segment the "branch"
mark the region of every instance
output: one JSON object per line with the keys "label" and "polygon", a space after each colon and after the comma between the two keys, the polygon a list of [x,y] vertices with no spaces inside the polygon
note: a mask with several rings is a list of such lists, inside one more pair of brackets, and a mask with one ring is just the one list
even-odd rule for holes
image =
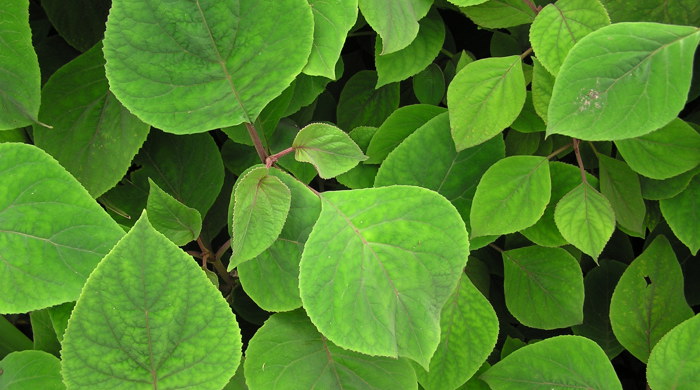
{"label": "branch", "polygon": [[294,147],[290,147],[286,149],[285,149],[278,153],[271,155],[266,158],[265,163],[266,167],[269,168],[274,164],[282,157],[294,151]]}
{"label": "branch", "polygon": [[547,156],[548,161],[549,160],[553,158],[562,152],[566,150],[571,147],[572,147],[572,143],[569,143],[559,148]]}
{"label": "branch", "polygon": [[527,6],[531,8],[536,15],[541,11],[542,7],[540,6],[535,5],[533,1],[531,0],[523,0],[523,1]]}
{"label": "branch", "polygon": [[248,131],[250,137],[253,142],[258,155],[262,163],[266,163],[266,158],[267,160],[268,155],[263,145],[255,127],[252,123],[246,121],[245,125]]}

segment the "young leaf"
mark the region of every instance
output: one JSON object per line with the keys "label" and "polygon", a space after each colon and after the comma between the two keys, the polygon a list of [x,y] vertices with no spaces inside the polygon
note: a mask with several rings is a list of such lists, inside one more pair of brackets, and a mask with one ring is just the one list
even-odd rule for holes
{"label": "young leaf", "polygon": [[54,390],[62,390],[66,389],[61,376],[59,359],[51,354],[41,351],[21,351],[9,354],[0,361],[0,388],[8,390],[27,390],[31,389]]}
{"label": "young leaf", "polygon": [[305,246],[300,265],[300,291],[303,305],[312,321],[320,332],[339,347],[373,355],[412,358],[426,368],[440,341],[440,311],[456,285],[466,261],[469,247],[466,229],[458,213],[448,201],[436,193],[419,187],[393,186],[389,187],[324,193],[322,197],[322,212]]}
{"label": "young leaf", "polygon": [[473,20],[476,25],[487,28],[506,28],[531,23],[535,17],[535,13],[525,2],[516,0],[490,0],[479,4],[476,2],[471,2],[476,4],[461,9],[463,13]]}
{"label": "young leaf", "polygon": [[631,170],[629,166],[622,161],[611,158],[602,154],[598,154],[600,174],[600,186],[602,194],[608,199],[615,213],[615,218],[620,227],[643,238],[645,232],[644,223],[646,212],[646,207],[641,194],[641,189],[638,176]]}
{"label": "young leaf", "polygon": [[564,249],[530,246],[503,252],[505,298],[508,309],[519,322],[530,327],[542,329],[564,328],[583,322],[584,288],[582,272],[577,260]]}
{"label": "young leaf", "polygon": [[246,352],[245,369],[246,381],[252,390],[261,389],[392,389],[418,389],[414,371],[407,360],[365,355],[340,348],[319,333],[302,310],[292,312],[275,314],[254,335]]}
{"label": "young leaf", "polygon": [[686,101],[691,79],[693,55],[700,39],[700,29],[695,27],[667,25],[648,23],[620,23],[601,28],[585,36],[572,49],[566,58],[556,79],[548,112],[548,123],[547,134],[562,134],[586,140],[617,140],[642,136],[665,125],[679,114]]}
{"label": "young leaf", "polygon": [[700,135],[689,125],[681,119],[676,118],[665,126],[646,135],[631,139],[615,141],[615,145],[625,160],[633,170],[647,177],[658,180],[671,178],[694,168],[700,164]]}
{"label": "young leaf", "polygon": [[88,51],[62,67],[52,76],[43,88],[40,120],[53,126],[52,130],[35,124],[33,131],[35,144],[57,159],[90,193],[96,199],[119,182],[130,167],[132,160],[146,139],[150,127],[134,116],[118,102],[111,92],[104,71],[104,60],[102,56],[102,45],[98,44]]}
{"label": "young leaf", "polygon": [[237,181],[233,193],[233,215],[231,248],[233,253],[228,267],[229,271],[240,264],[257,256],[273,244],[281,232],[290,209],[291,199],[291,193],[289,189],[279,178],[269,175],[269,168],[259,167],[249,171]]}
{"label": "young leaf", "polygon": [[448,87],[447,99],[453,138],[458,151],[477,145],[490,139],[507,127],[517,118],[525,102],[526,97],[525,82],[522,69],[522,60],[519,55],[510,57],[488,58],[475,61],[467,65],[457,74]]}
{"label": "young leaf", "polygon": [[445,38],[445,26],[439,14],[435,13],[429,15],[420,21],[420,29],[417,36],[410,45],[398,51],[388,54],[381,55],[382,46],[382,42],[381,38],[377,38],[375,45],[375,64],[378,76],[377,87],[378,88],[387,84],[404,80],[416,74],[430,65],[440,52]]}
{"label": "young leaf", "polygon": [[113,388],[138,386],[152,388],[195,387],[199,389],[221,389],[235,372],[241,357],[241,336],[236,320],[228,304],[193,260],[165,237],[153,228],[144,212],[135,225],[99,264],[86,283],[72,315],[64,338],[62,354],[62,372],[65,383],[72,388]]}
{"label": "young leaf", "polygon": [[560,388],[578,388],[596,390],[622,390],[621,384],[615,373],[614,368],[605,354],[595,342],[580,336],[566,335],[549,338],[521,348],[512,353],[489,369],[481,377],[494,390],[518,390]]}
{"label": "young leaf", "polygon": [[615,336],[624,347],[637,358],[646,363],[650,353],[658,341],[670,330],[683,321],[691,317],[693,312],[686,302],[683,291],[683,274],[669,241],[661,234],[647,247],[643,253],[632,262],[620,279],[613,294],[610,305],[610,320]]}
{"label": "young leaf", "polygon": [[104,53],[107,61],[106,70],[112,92],[133,113],[145,122],[169,132],[180,134],[195,133],[255,120],[265,106],[286,89],[306,64],[311,50],[314,24],[312,11],[305,0],[279,0],[263,4],[255,0],[243,0],[233,3],[223,3],[216,0],[202,0],[195,2],[180,0],[167,3],[147,3],[131,0],[113,0],[104,40]]}
{"label": "young leaf", "polygon": [[555,81],[555,77],[550,73],[546,69],[536,57],[533,57],[533,72],[531,90],[532,88],[532,99],[534,108],[537,113],[543,120],[546,124],[548,115],[548,107],[550,103],[553,88]]}
{"label": "young leaf", "polygon": [[691,388],[700,383],[700,351],[697,347],[697,341],[700,336],[700,314],[680,324],[671,330],[659,341],[650,354],[647,369],[647,376],[649,384],[653,389]]}
{"label": "young leaf", "polygon": [[[356,166],[347,172],[337,176],[336,180],[340,183],[351,189],[369,188],[373,186],[379,167],[375,165],[370,165],[362,163]],[[348,134],[353,141],[358,145],[364,154],[371,140],[378,130],[376,127],[361,126],[352,130]]]}
{"label": "young leaf", "polygon": [[350,78],[344,86],[339,98],[336,110],[337,123],[340,128],[348,130],[361,126],[379,126],[399,107],[400,89],[398,83],[394,83],[375,89],[378,80],[376,71],[365,70],[357,73]]}
{"label": "young leaf", "polygon": [[456,289],[442,310],[440,323],[441,327],[440,343],[430,362],[430,366],[428,371],[416,366],[416,373],[420,384],[427,390],[456,389],[465,383],[481,366],[492,351],[496,343],[499,327],[497,316],[487,299],[479,292],[466,275],[462,274]]}
{"label": "young leaf", "polygon": [[315,123],[307,126],[299,131],[291,146],[295,151],[295,157],[297,161],[311,163],[317,169],[319,176],[325,179],[331,178],[348,171],[367,158],[361,150],[347,134],[335,126],[321,123]]}
{"label": "young leaf", "polygon": [[549,72],[556,76],[569,51],[579,40],[591,32],[597,29],[610,24],[610,19],[603,5],[597,0],[559,0],[555,3],[546,5],[537,15],[530,29],[530,41],[537,57]]}
{"label": "young leaf", "polygon": [[149,218],[154,228],[161,233],[178,246],[184,245],[194,240],[199,236],[202,226],[202,218],[198,211],[186,206],[178,201],[159,187],[149,178],[150,189],[146,208],[149,214]]}
{"label": "young leaf", "polygon": [[308,62],[303,69],[304,74],[315,76],[322,76],[329,79],[336,79],[340,77],[336,73],[336,66],[348,32],[354,26],[358,13],[358,0],[309,0],[309,4],[313,12],[314,22],[313,43]]}
{"label": "young leaf", "polygon": [[512,156],[501,160],[492,165],[483,175],[477,187],[472,204],[470,215],[472,237],[506,234],[515,232],[533,225],[541,218],[550,199],[551,191],[551,182],[548,161],[546,157],[531,156]]}
{"label": "young leaf", "polygon": [[0,236],[2,265],[0,275],[0,313],[20,313],[47,307],[65,302],[76,300],[86,279],[100,260],[125,233],[62,166],[46,153],[32,145],[13,143],[0,144],[0,182],[5,183],[0,195]]}
{"label": "young leaf", "polygon": [[555,223],[562,236],[570,243],[583,252],[592,257],[596,261],[615,229],[615,214],[608,200],[587,182],[583,182],[568,193],[557,203],[554,214]]}
{"label": "young leaf", "polygon": [[408,46],[416,37],[419,31],[419,21],[427,14],[434,0],[359,0],[359,7],[368,24],[376,31],[382,39],[383,43],[381,54],[383,55],[395,52]]}
{"label": "young leaf", "polygon": [[3,38],[0,43],[0,73],[0,131],[22,127],[36,122],[39,110],[41,97],[40,86],[41,80],[38,59],[32,44],[32,35],[29,23],[29,0],[15,0],[3,3],[3,10],[0,14],[0,34]]}
{"label": "young leaf", "polygon": [[687,188],[677,195],[672,198],[660,200],[660,205],[661,211],[669,226],[678,239],[688,247],[694,256],[700,248],[700,213],[700,205],[698,201],[700,198],[700,176],[695,176],[691,181]]}
{"label": "young leaf", "polygon": [[438,65],[432,63],[422,71],[416,74],[412,79],[413,92],[420,103],[434,105],[440,104],[445,94],[445,80],[444,75],[441,69]]}

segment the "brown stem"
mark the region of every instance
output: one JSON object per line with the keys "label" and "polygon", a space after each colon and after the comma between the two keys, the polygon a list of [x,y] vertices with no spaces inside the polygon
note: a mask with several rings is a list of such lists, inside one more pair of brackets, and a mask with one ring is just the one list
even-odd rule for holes
{"label": "brown stem", "polygon": [[524,52],[520,55],[521,59],[523,59],[525,58],[533,52],[533,48],[531,47]]}
{"label": "brown stem", "polygon": [[487,244],[492,248],[501,253],[505,252],[504,251],[504,250],[492,243]]}
{"label": "brown stem", "polygon": [[215,255],[209,246],[205,243],[200,235],[197,239],[197,242],[201,250],[202,268],[207,269],[207,263],[212,263],[218,275],[223,279],[226,286],[233,286],[233,281],[231,275],[227,272],[226,268],[221,261],[223,254],[230,246],[230,239],[217,250]]}
{"label": "brown stem", "polygon": [[216,251],[215,258],[216,260],[220,260],[225,252],[230,248],[231,244],[231,240],[229,239]]}
{"label": "brown stem", "polygon": [[537,14],[541,11],[542,7],[540,6],[535,5],[533,1],[531,0],[523,0],[523,2],[531,8],[535,14]]}
{"label": "brown stem", "polygon": [[263,145],[255,127],[252,123],[246,121],[245,125],[248,131],[250,137],[254,144],[256,151],[260,158],[262,163],[265,163],[268,155]]}
{"label": "brown stem", "polygon": [[294,147],[290,147],[286,149],[285,149],[278,153],[271,155],[267,157],[265,163],[267,168],[269,168],[274,164],[282,157],[294,151],[295,149]]}
{"label": "brown stem", "polygon": [[581,157],[579,145],[580,145],[580,140],[575,138],[573,138],[573,146],[575,153],[578,165],[581,172],[582,180],[585,183],[587,183],[585,168]]}
{"label": "brown stem", "polygon": [[195,251],[186,251],[186,253],[198,259],[202,259],[202,253]]}
{"label": "brown stem", "polygon": [[548,161],[549,160],[553,158],[562,152],[566,150],[572,146],[572,143],[569,143],[559,148],[547,156]]}

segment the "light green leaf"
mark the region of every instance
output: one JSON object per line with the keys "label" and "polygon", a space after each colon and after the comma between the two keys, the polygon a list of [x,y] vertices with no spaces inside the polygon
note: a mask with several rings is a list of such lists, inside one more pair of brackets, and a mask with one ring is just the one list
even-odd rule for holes
{"label": "light green leaf", "polygon": [[[361,163],[350,170],[335,177],[338,182],[351,189],[369,188],[373,186],[379,167],[375,165],[369,165]],[[365,153],[370,142],[377,131],[377,127],[362,126],[354,129],[348,134],[353,141],[359,146],[363,153]]]}
{"label": "light green leaf", "polygon": [[255,334],[246,351],[245,370],[246,380],[251,390],[284,389],[372,389],[418,389],[414,371],[407,360],[364,355],[340,348],[317,331],[302,310],[289,313],[274,314]]}
{"label": "light green leaf", "polygon": [[103,38],[105,26],[111,3],[109,0],[73,0],[69,1],[59,0],[42,0],[41,5],[52,25],[58,32],[63,39],[78,50],[84,52],[88,50]]}
{"label": "light green leaf", "polygon": [[236,320],[228,304],[195,262],[165,237],[153,228],[144,213],[134,226],[101,262],[87,281],[71,317],[63,342],[62,359],[62,374],[68,388],[157,388],[174,388],[221,389],[234,374],[241,358],[241,336]]}
{"label": "light green leaf", "polygon": [[680,324],[671,330],[659,341],[650,354],[647,369],[647,376],[649,384],[652,389],[691,389],[700,382],[700,352],[697,341],[700,336],[700,314]]}
{"label": "light green leaf", "polygon": [[621,384],[612,365],[605,354],[596,343],[584,337],[565,335],[553,337],[524,347],[512,353],[489,369],[481,377],[495,390],[562,389],[578,388],[594,390],[622,390]]}
{"label": "light green leaf", "polygon": [[474,5],[477,5],[485,2],[489,0],[446,0],[453,4],[458,6],[463,7]]}
{"label": "light green leaf", "polygon": [[186,206],[178,201],[159,187],[149,178],[150,189],[146,207],[153,227],[178,246],[184,245],[194,240],[199,236],[202,226],[202,218],[198,211],[192,208]]}
{"label": "light green leaf", "polygon": [[336,66],[348,32],[354,26],[358,13],[358,0],[307,0],[313,12],[314,22],[313,43],[308,62],[302,71],[306,74],[313,76],[321,76],[331,79],[337,79]]}
{"label": "light green leaf", "polygon": [[555,77],[550,73],[546,69],[536,57],[532,57],[533,61],[533,72],[531,90],[532,88],[532,99],[534,108],[538,115],[547,123],[548,108],[551,99],[553,87],[555,82]]}
{"label": "light green leaf", "polygon": [[388,155],[393,150],[407,137],[434,117],[446,111],[444,108],[425,104],[417,104],[401,107],[394,111],[381,125],[373,137],[367,149],[367,155],[370,157],[363,163],[368,164],[380,164]]}
{"label": "light green leaf", "polygon": [[[300,130],[294,122],[289,119],[283,119],[280,122],[271,140],[270,153],[278,153],[290,147]],[[285,155],[277,161],[278,165],[286,170],[302,182],[306,184],[310,183],[313,178],[317,176],[317,172],[314,166],[306,163],[295,160],[293,152]],[[261,161],[255,152],[256,163]]]}
{"label": "light green leaf", "polygon": [[52,390],[63,390],[67,388],[63,383],[60,370],[60,363],[59,359],[52,355],[42,351],[23,351],[12,353],[6,356],[0,363],[0,388],[4,390],[27,390],[31,389]]}
{"label": "light green leaf", "polygon": [[338,126],[346,131],[361,126],[379,126],[399,107],[400,89],[398,83],[394,83],[375,89],[378,80],[376,71],[363,70],[353,75],[344,86],[339,98],[336,111]]}
{"label": "light green leaf", "polygon": [[417,36],[419,29],[419,21],[427,14],[434,0],[359,0],[359,6],[366,21],[379,34],[383,42],[382,55],[392,53],[407,47]]}
{"label": "light green leaf", "polygon": [[533,225],[541,218],[550,199],[551,191],[551,182],[548,161],[546,157],[529,156],[510,156],[495,163],[486,171],[477,187],[472,204],[470,216],[472,232],[472,237],[506,234],[515,232]]}
{"label": "light green leaf", "polygon": [[487,299],[480,293],[467,276],[463,274],[455,290],[443,308],[440,321],[441,327],[440,343],[430,362],[430,366],[427,372],[420,367],[416,367],[416,373],[420,384],[427,390],[456,389],[465,383],[482,365],[494,348],[498,335],[499,325],[497,316]]}
{"label": "light green leaf", "polygon": [[289,212],[282,231],[273,244],[254,259],[240,264],[237,269],[241,284],[246,292],[257,305],[268,311],[283,311],[292,310],[301,306],[301,300],[299,294],[299,264],[304,246],[309,234],[321,211],[321,203],[319,198],[307,187],[291,176],[278,169],[270,169],[269,174],[278,178],[288,187],[291,193],[291,200]]}
{"label": "light green leaf", "polygon": [[32,145],[3,142],[0,146],[0,182],[8,183],[0,194],[0,242],[2,265],[0,275],[0,313],[20,313],[43,308],[77,299],[85,280],[100,260],[123,235],[123,231],[91,197],[83,187],[51,157],[40,149]]}
{"label": "light green leaf", "polygon": [[69,319],[73,309],[75,306],[75,302],[68,302],[60,305],[55,306],[48,308],[49,315],[55,332],[59,341],[62,342]]}
{"label": "light green leaf", "polygon": [[591,32],[610,24],[610,19],[603,5],[597,0],[559,0],[555,3],[546,5],[537,15],[530,29],[530,41],[537,57],[549,72],[556,76],[569,51],[579,40]]}
{"label": "light green leaf", "polygon": [[512,0],[490,0],[480,4],[461,8],[462,12],[478,25],[487,28],[504,28],[531,23],[535,18],[535,13],[524,1]]}
{"label": "light green leaf", "polygon": [[663,126],[676,117],[685,104],[691,80],[693,55],[700,39],[700,29],[695,27],[666,25],[650,23],[620,23],[601,28],[582,38],[571,50],[566,58],[556,79],[548,112],[548,123],[547,134],[562,134],[586,140],[617,140],[642,136]]}
{"label": "light green leaf", "polygon": [[609,201],[587,182],[583,182],[568,193],[557,203],[554,214],[555,223],[561,234],[567,241],[583,252],[589,255],[596,261],[615,229],[615,214]]}
{"label": "light green leaf", "polygon": [[0,130],[7,130],[21,127],[37,122],[41,96],[40,87],[41,80],[38,60],[32,44],[32,35],[29,24],[29,0],[16,0],[3,3],[3,9],[0,13],[0,34],[3,38],[0,42],[0,69],[4,70],[0,74]]}
{"label": "light green leaf", "polygon": [[375,49],[375,64],[378,76],[376,88],[395,82],[404,80],[416,74],[430,65],[440,52],[445,38],[445,25],[439,14],[435,11],[420,21],[420,29],[415,39],[406,47],[398,51],[388,54],[381,54],[382,46],[382,38],[376,38]]}
{"label": "light green leaf", "polygon": [[413,92],[419,102],[424,104],[437,105],[441,102],[445,94],[445,80],[444,75],[440,67],[436,64],[432,63],[422,71],[416,74],[412,80]]}
{"label": "light green leaf", "polygon": [[31,143],[24,127],[15,129],[0,131],[0,143],[12,142],[27,143]]}
{"label": "light green leaf", "polygon": [[399,356],[411,358],[427,368],[430,360],[440,341],[440,312],[456,285],[466,261],[469,248],[467,234],[460,216],[451,204],[437,193],[417,187],[403,186],[393,186],[382,188],[329,192],[323,194],[321,214],[305,245],[300,267],[300,291],[303,305],[318,330],[339,347],[367,354],[395,357]]}
{"label": "light green leaf", "polygon": [[665,126],[648,134],[631,139],[615,141],[615,143],[620,153],[632,169],[642,175],[658,180],[671,178],[694,168],[700,164],[700,135],[689,125],[681,119],[676,118]]}
{"label": "light green leaf", "polygon": [[447,100],[453,137],[458,151],[477,145],[493,137],[511,124],[518,116],[525,102],[526,97],[525,82],[522,70],[522,60],[519,56],[487,58],[475,61],[467,65],[457,74],[448,87]]}
{"label": "light green leaf", "polygon": [[291,193],[289,189],[279,178],[269,175],[269,169],[264,167],[258,167],[249,171],[237,181],[233,193],[233,215],[231,248],[233,253],[231,257],[228,269],[231,270],[238,265],[257,256],[273,244],[281,232],[290,209],[291,199]]}
{"label": "light green leaf", "polygon": [[109,90],[109,86],[104,71],[104,60],[102,56],[102,45],[99,44],[55,72],[43,88],[40,120],[53,126],[52,130],[35,124],[33,131],[35,144],[57,159],[90,193],[93,197],[97,198],[118,183],[130,167],[132,160],[146,139],[150,127],[141,121],[124,108]]}
{"label": "light green leaf", "polygon": [[[310,76],[302,73],[298,75],[293,84],[294,86],[294,92],[290,100],[288,107],[283,116],[289,116],[312,104],[325,89],[331,79],[319,76]],[[342,67],[339,68],[336,64],[336,68],[335,72],[339,75],[342,74]],[[337,63],[342,65],[342,60]]]}
{"label": "light green leaf", "polygon": [[181,134],[195,133],[255,120],[265,106],[284,91],[305,66],[311,52],[314,24],[312,11],[306,0],[280,0],[262,3],[255,0],[242,0],[234,2],[222,2],[214,0],[159,2],[145,2],[138,0],[113,0],[104,40],[104,51],[107,62],[106,71],[111,90],[128,109],[145,122],[169,132]]}
{"label": "light green leaf", "polygon": [[678,0],[666,2],[660,2],[657,0],[639,0],[632,2],[625,0],[602,0],[611,17],[614,22],[626,22],[643,21],[683,25],[700,25],[700,4],[694,0]]}
{"label": "light green leaf", "polygon": [[669,226],[678,239],[688,247],[694,256],[700,248],[700,208],[700,176],[695,176],[691,181],[687,188],[677,195],[672,198],[660,200],[660,205],[661,211]]}
{"label": "light green leaf", "polygon": [[641,237],[645,235],[644,221],[646,213],[646,207],[641,194],[641,188],[638,176],[630,168],[625,162],[611,158],[602,154],[598,154],[598,158],[600,174],[600,186],[602,194],[608,199],[614,211],[617,223],[624,229]]}
{"label": "light green leaf", "polygon": [[526,99],[523,108],[516,120],[510,125],[511,128],[522,133],[542,133],[542,137],[546,129],[546,125],[535,109],[532,98],[532,92],[527,90]]}
{"label": "light green leaf", "polygon": [[348,171],[367,158],[362,151],[346,133],[334,126],[321,123],[315,123],[307,126],[299,131],[292,144],[296,160],[313,164],[322,178],[328,179]]}
{"label": "light green leaf", "polygon": [[645,363],[655,344],[670,330],[683,321],[691,317],[693,312],[686,302],[684,295],[682,271],[671,246],[665,236],[659,235],[627,268],[617,284],[610,303],[610,321],[616,338],[630,353]]}

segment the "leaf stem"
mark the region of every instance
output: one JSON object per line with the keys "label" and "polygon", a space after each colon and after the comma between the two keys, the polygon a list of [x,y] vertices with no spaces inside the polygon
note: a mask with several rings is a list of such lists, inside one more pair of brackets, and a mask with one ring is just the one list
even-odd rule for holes
{"label": "leaf stem", "polygon": [[447,50],[448,49],[441,48],[440,52],[445,55],[451,59],[454,59],[455,55],[455,54]]}
{"label": "leaf stem", "polygon": [[231,240],[229,239],[223,244],[222,244],[220,248],[216,251],[215,258],[216,260],[220,260],[225,252],[230,248],[231,244]]}
{"label": "leaf stem", "polygon": [[502,249],[496,245],[492,243],[490,243],[487,245],[494,249],[500,253],[504,253],[504,250]]}
{"label": "leaf stem", "polygon": [[523,0],[523,1],[527,6],[531,8],[536,15],[541,11],[542,7],[540,6],[535,5],[533,1],[531,0]]}
{"label": "leaf stem", "polygon": [[562,152],[566,150],[572,146],[572,143],[569,143],[559,148],[547,156],[547,159],[550,160]]}
{"label": "leaf stem", "polygon": [[266,158],[265,163],[266,167],[269,168],[275,163],[282,157],[294,151],[295,149],[294,147],[290,147],[288,148],[283,150],[275,154],[271,155]]}
{"label": "leaf stem", "polygon": [[573,146],[579,168],[581,172],[582,180],[585,183],[587,183],[586,173],[584,165],[581,157],[579,145],[580,145],[580,140],[575,138],[573,138]]}
{"label": "leaf stem", "polygon": [[525,58],[533,52],[533,48],[531,47],[524,52],[520,55],[521,59],[523,59]]}
{"label": "leaf stem", "polygon": [[223,279],[226,286],[233,286],[234,281],[230,274],[227,272],[226,268],[221,261],[221,258],[225,252],[230,246],[230,240],[226,241],[217,251],[215,255],[209,246],[205,243],[200,235],[197,239],[197,243],[201,249],[202,268],[206,270],[208,261],[212,263],[218,275]]}
{"label": "leaf stem", "polygon": [[263,145],[256,129],[254,125],[250,122],[246,122],[245,125],[248,131],[250,137],[254,144],[256,151],[260,158],[261,162],[265,163],[268,156]]}

